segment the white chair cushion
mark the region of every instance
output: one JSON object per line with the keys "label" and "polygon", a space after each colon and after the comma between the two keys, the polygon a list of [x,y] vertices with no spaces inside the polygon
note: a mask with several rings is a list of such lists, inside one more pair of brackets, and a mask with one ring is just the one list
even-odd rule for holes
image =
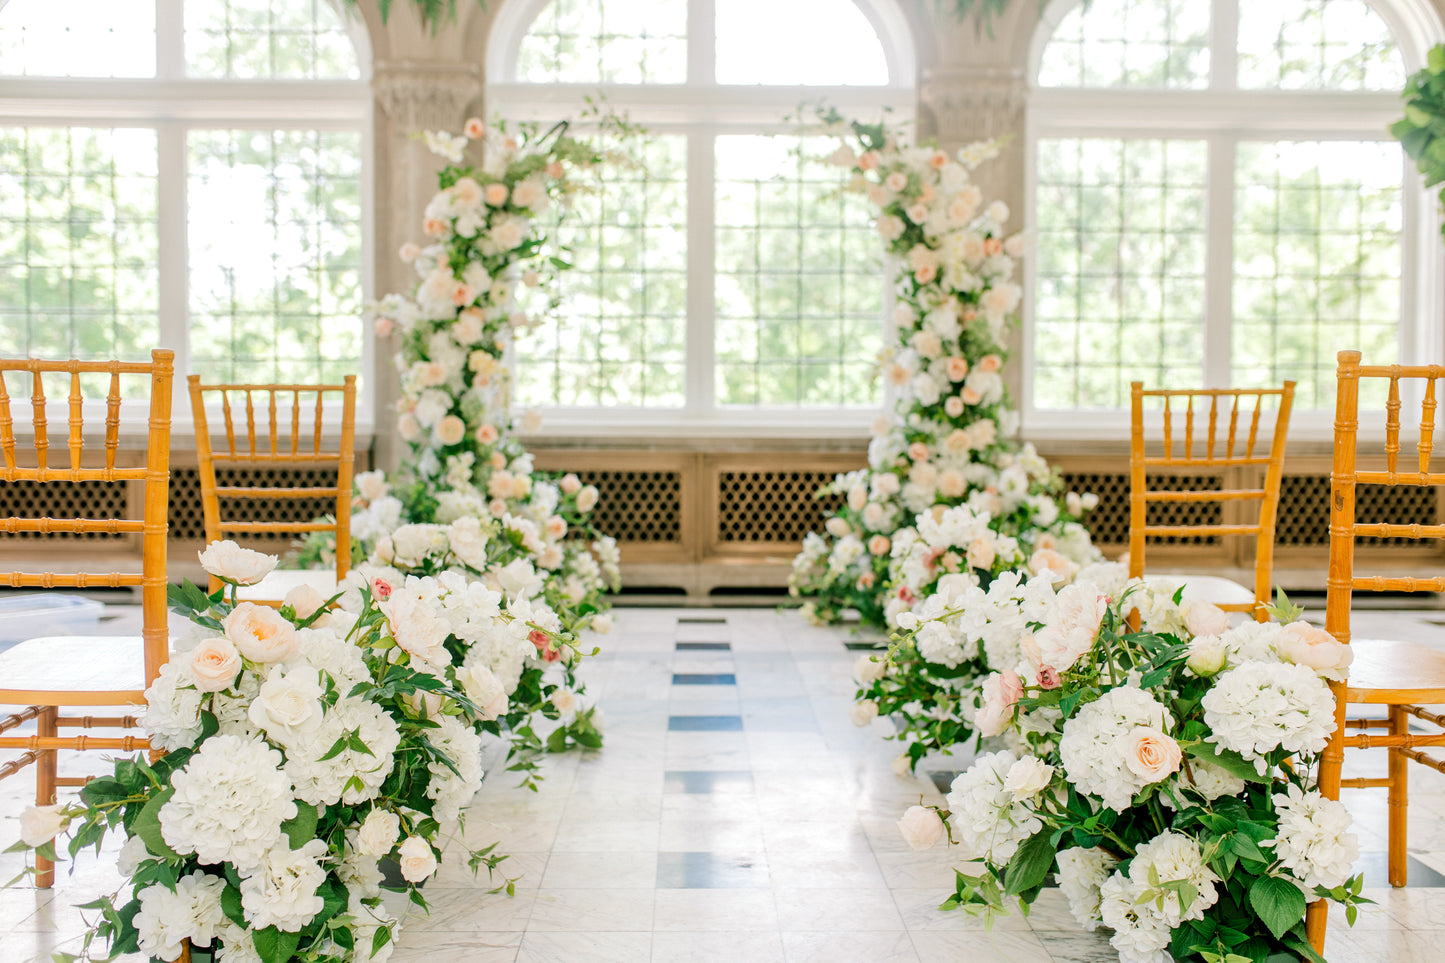
{"label": "white chair cushion", "polygon": [[109,692],[144,689],[143,643],[141,637],[93,636],[58,636],[31,639],[13,646],[0,654],[0,691],[107,691]]}
{"label": "white chair cushion", "polygon": [[1206,601],[1216,605],[1245,605],[1255,603],[1254,592],[1237,582],[1223,577],[1207,575],[1163,574],[1144,576],[1149,585],[1163,587],[1171,592],[1182,585],[1184,590],[1182,601]]}
{"label": "white chair cushion", "polygon": [[334,570],[302,570],[278,569],[271,572],[260,582],[250,586],[241,586],[238,590],[238,599],[242,601],[282,601],[293,589],[307,584],[320,594],[323,599],[327,599],[337,593],[337,580]]}

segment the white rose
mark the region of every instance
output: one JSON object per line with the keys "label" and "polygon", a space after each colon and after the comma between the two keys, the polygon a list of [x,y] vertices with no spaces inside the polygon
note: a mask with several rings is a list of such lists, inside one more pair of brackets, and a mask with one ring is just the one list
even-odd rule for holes
{"label": "white rose", "polygon": [[863,727],[868,725],[879,715],[879,708],[873,700],[864,700],[855,704],[850,711],[850,719],[856,726]]}
{"label": "white rose", "polygon": [[398,851],[401,874],[408,882],[419,883],[430,877],[437,868],[437,860],[430,844],[420,836],[409,836],[401,845]]}
{"label": "white rose", "polygon": [[491,670],[483,665],[476,665],[459,669],[456,673],[457,681],[467,696],[478,708],[479,713],[484,720],[494,720],[506,712],[508,701],[505,687]]}
{"label": "white rose", "polygon": [[1228,648],[1217,636],[1202,636],[1194,639],[1189,645],[1186,663],[1187,668],[1197,676],[1203,678],[1212,677],[1224,669],[1228,659]]}
{"label": "white rose", "polygon": [[381,857],[389,853],[400,836],[400,819],[394,812],[374,807],[366,817],[359,828],[357,840],[357,849],[360,854],[375,857]]}
{"label": "white rose", "polygon": [[36,848],[52,840],[69,823],[69,817],[62,814],[62,805],[30,806],[20,815],[20,839],[27,847]]}
{"label": "white rose", "polygon": [[942,819],[936,811],[927,807],[917,805],[909,808],[897,824],[901,834],[913,850],[920,851],[931,848],[944,836],[945,828]]}
{"label": "white rose", "polygon": [[297,639],[295,627],[274,609],[249,602],[240,602],[222,622],[226,636],[247,660],[259,663],[283,662],[291,658],[297,651]]}
{"label": "white rose", "polygon": [[324,693],[315,668],[305,665],[288,672],[278,666],[273,667],[248,710],[249,720],[273,740],[285,746],[293,746],[320,727],[323,720],[324,707],[321,702]]}
{"label": "white rose", "polygon": [[854,666],[854,678],[861,684],[867,685],[877,681],[885,675],[887,670],[887,663],[870,656],[865,655],[859,657]]}
{"label": "white rose", "polygon": [[1055,768],[1046,764],[1036,757],[1026,756],[1013,764],[1008,771],[1003,782],[1004,790],[1010,792],[1015,800],[1021,801],[1031,798],[1050,784]]}
{"label": "white rose", "polygon": [[1185,626],[1192,636],[1218,636],[1229,629],[1229,615],[1213,603],[1202,600],[1191,600],[1184,605],[1183,612]]}
{"label": "white rose", "polygon": [[595,616],[592,621],[591,628],[599,634],[606,634],[610,633],[613,627],[613,620],[611,614],[603,613]]}
{"label": "white rose", "polygon": [[206,572],[222,580],[240,585],[251,585],[259,582],[275,568],[279,561],[277,557],[241,547],[233,540],[211,542],[199,555],[199,560]]}
{"label": "white rose", "polygon": [[217,692],[230,688],[242,666],[242,661],[238,650],[227,638],[213,637],[200,642],[191,651],[191,670],[196,682],[197,689],[203,692]]}
{"label": "white rose", "polygon": [[595,507],[599,499],[599,491],[594,485],[587,485],[578,492],[576,498],[576,503],[578,511],[583,512],[589,512]]}
{"label": "white rose", "polygon": [[314,587],[308,584],[303,583],[296,586],[288,592],[283,601],[283,605],[290,606],[298,619],[304,620],[310,617],[325,604],[326,600]]}

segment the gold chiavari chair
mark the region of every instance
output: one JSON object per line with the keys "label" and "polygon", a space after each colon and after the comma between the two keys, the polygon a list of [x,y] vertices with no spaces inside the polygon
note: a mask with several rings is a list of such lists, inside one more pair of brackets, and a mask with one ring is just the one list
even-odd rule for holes
{"label": "gold chiavari chair", "polygon": [[[1437,380],[1445,377],[1445,366],[1363,366],[1359,351],[1341,351],[1338,356],[1338,382],[1330,509],[1330,553],[1327,584],[1326,629],[1339,641],[1350,645],[1353,656],[1346,683],[1331,683],[1336,700],[1336,728],[1320,762],[1319,789],[1326,797],[1337,799],[1341,788],[1388,788],[1388,879],[1392,886],[1405,886],[1407,873],[1408,764],[1413,760],[1445,773],[1445,762],[1421,751],[1421,747],[1445,746],[1445,732],[1410,732],[1412,718],[1445,728],[1445,716],[1422,707],[1445,702],[1445,654],[1421,645],[1399,641],[1351,639],[1351,598],[1355,591],[1445,592],[1445,577],[1356,576],[1353,552],[1357,538],[1445,539],[1445,525],[1433,514],[1419,523],[1384,523],[1356,521],[1357,489],[1362,484],[1393,487],[1445,485],[1445,472],[1432,470]],[[1383,472],[1377,458],[1367,458],[1376,468],[1361,468],[1359,428],[1359,397],[1362,381],[1386,384]],[[1415,464],[1400,470],[1402,385],[1419,390],[1421,414]],[[1344,748],[1387,748],[1388,762],[1386,777],[1342,779]],[[1317,950],[1323,949],[1328,905],[1322,901],[1310,906],[1308,925],[1309,938]],[[1349,704],[1386,707],[1387,719],[1347,719]]]}
{"label": "gold chiavari chair", "polygon": [[[290,385],[202,384],[198,375],[188,377],[194,419],[207,543],[224,538],[319,532],[334,532],[336,544],[335,571],[275,570],[260,583],[240,588],[238,598],[278,606],[295,587],[307,584],[328,599],[351,566],[350,522],[354,464],[356,377],[348,374],[341,385]],[[243,484],[217,485],[217,470],[286,468],[299,465],[336,466],[336,485],[313,487]],[[305,500],[328,498],[335,502],[332,520],[285,521],[238,517],[231,500]],[[339,441],[333,449],[324,448],[323,429],[326,413],[340,403]],[[214,443],[208,424],[207,404],[219,409],[224,427],[224,448]],[[211,592],[220,587],[219,580],[211,579]]]}
{"label": "gold chiavari chair", "polygon": [[[1252,590],[1224,577],[1204,575],[1179,575],[1167,580],[1183,583],[1185,598],[1209,601],[1228,611],[1246,612],[1263,622],[1270,602],[1275,528],[1286,442],[1295,384],[1287,380],[1280,389],[1145,389],[1140,381],[1131,384],[1131,472],[1129,564],[1131,577],[1144,577],[1148,539],[1253,536],[1255,540],[1255,576]],[[1171,524],[1148,524],[1149,505],[1217,505],[1222,516],[1227,505],[1241,502],[1258,502],[1258,518],[1253,522],[1178,521]],[[1162,451],[1146,444],[1145,399],[1161,399]],[[1220,477],[1221,484],[1205,488],[1181,488],[1168,479],[1192,472]],[[1241,469],[1255,473],[1264,469],[1262,488],[1230,488],[1230,470]],[[1264,407],[1268,398],[1277,401],[1272,427],[1268,426]]]}
{"label": "gold chiavari chair", "polygon": [[[52,535],[95,533],[139,535],[142,552],[140,573],[70,572],[66,574],[24,571],[0,572],[0,584],[14,588],[141,588],[143,638],[61,637],[31,639],[0,653],[0,703],[29,707],[0,719],[0,748],[25,750],[19,758],[0,766],[0,779],[36,765],[36,805],[54,804],[57,785],[82,785],[85,779],[57,777],[57,753],[61,749],[130,751],[149,747],[143,736],[61,735],[61,730],[122,729],[136,726],[136,717],[61,716],[60,708],[144,705],[144,693],[168,657],[166,552],[173,351],[156,350],[150,363],[18,360],[0,360],[0,446],[4,462],[0,480],[6,485],[128,481],[143,486],[142,518],[2,518],[0,525],[7,534],[31,532]],[[149,376],[149,440],[143,465],[131,467],[117,466],[122,406],[121,380],[124,375]],[[44,376],[69,375],[68,459],[63,467],[51,463]],[[109,375],[102,462],[84,439],[84,381]],[[27,447],[17,437],[5,376],[13,372],[30,376],[33,442]],[[49,859],[37,858],[37,887],[49,888],[55,871]],[[33,736],[13,732],[33,719],[37,727]]]}

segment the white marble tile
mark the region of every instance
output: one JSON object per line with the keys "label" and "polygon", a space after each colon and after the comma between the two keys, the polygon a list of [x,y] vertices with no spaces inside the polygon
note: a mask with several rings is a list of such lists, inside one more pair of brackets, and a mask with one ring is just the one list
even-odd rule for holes
{"label": "white marble tile", "polygon": [[778,929],[778,916],[772,891],[766,890],[724,889],[678,889],[674,890],[658,890],[655,894],[653,926],[655,932],[704,932],[737,931],[770,932]]}
{"label": "white marble tile", "polygon": [[538,891],[527,927],[528,932],[611,931],[619,932],[650,931],[653,923],[653,894],[644,890],[568,889],[544,888]]}
{"label": "white marble tile", "polygon": [[862,925],[883,930],[904,929],[903,920],[889,892],[883,889],[870,890],[815,887],[791,889],[774,885],[774,892],[779,920],[787,928],[804,928],[828,931],[842,930]]}
{"label": "white marble tile", "polygon": [[441,960],[465,960],[469,963],[511,963],[516,959],[523,937],[520,932],[459,931],[453,932],[430,931],[423,935],[404,928],[401,937],[391,959],[391,963],[436,963]]}
{"label": "white marble tile", "polygon": [[577,819],[564,821],[558,829],[552,851],[557,853],[616,852],[657,852],[659,836],[659,822],[655,820],[607,819]]}
{"label": "white marble tile", "polygon": [[919,959],[908,932],[900,931],[887,932],[847,930],[819,931],[786,931],[782,933],[786,963],[836,963],[843,960],[865,960],[869,963],[918,963]]}
{"label": "white marble tile", "polygon": [[744,853],[765,851],[762,824],[756,821],[705,819],[664,819],[661,824],[659,850],[673,852],[699,852]]}
{"label": "white marble tile", "polygon": [[546,864],[545,871],[539,875],[540,885],[549,889],[582,888],[653,890],[656,882],[657,856],[652,852],[568,853],[553,852]]}
{"label": "white marble tile", "polygon": [[935,959],[966,960],[970,963],[1082,963],[1082,961],[1067,961],[1055,959],[1036,935],[1026,932],[1009,932],[995,928],[994,932],[913,932],[912,937],[915,949],[921,960]]}
{"label": "white marble tile", "polygon": [[516,959],[517,963],[616,963],[636,963],[650,959],[653,936],[650,930],[630,933],[622,932],[575,931],[563,932],[528,932],[524,937]]}
{"label": "white marble tile", "polygon": [[701,931],[691,932],[657,932],[653,934],[651,963],[761,963],[785,963],[781,933],[750,930],[739,930],[734,932]]}

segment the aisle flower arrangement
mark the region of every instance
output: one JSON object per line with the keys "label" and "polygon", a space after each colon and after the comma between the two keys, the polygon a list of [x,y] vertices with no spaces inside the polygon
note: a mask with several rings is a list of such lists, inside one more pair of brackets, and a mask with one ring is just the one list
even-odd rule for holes
{"label": "aisle flower arrangement", "polygon": [[[187,942],[224,960],[281,963],[288,960],[382,961],[389,956],[400,926],[380,900],[383,885],[406,892],[416,905],[427,907],[418,887],[435,873],[444,842],[467,849],[458,829],[481,782],[479,728],[507,710],[503,686],[483,663],[468,663],[438,638],[451,632],[434,625],[488,625],[501,632],[515,621],[500,610],[500,595],[481,586],[447,586],[440,580],[416,579],[390,588],[378,580],[358,590],[346,609],[334,610],[299,590],[279,610],[235,600],[234,585],[258,582],[277,560],[218,541],[201,554],[204,567],[227,584],[210,596],[190,584],[171,590],[172,606],[195,623],[146,694],[148,706],[140,720],[157,755],[116,759],[112,772],[83,786],[78,801],[30,809],[21,819],[23,846],[53,857],[56,834],[66,833],[71,858],[117,831],[127,838],[118,860],[125,882],[117,893],[89,905],[101,918],[87,935],[81,957],[88,959],[97,937],[114,953],[140,952],[154,959],[176,960]],[[504,858],[490,849],[466,852],[471,869],[495,871]],[[383,884],[382,860],[399,865],[401,883]]]}
{"label": "aisle flower arrangement", "polygon": [[970,639],[982,635],[997,649],[997,669],[982,681],[977,728],[1001,735],[1007,747],[981,755],[952,783],[945,812],[914,806],[899,824],[907,839],[921,849],[945,837],[978,873],[962,870],[944,908],[963,907],[992,916],[1033,902],[1052,872],[1082,928],[1107,927],[1122,963],[1161,963],[1166,960],[1241,963],[1279,958],[1321,960],[1304,935],[1306,901],[1323,898],[1342,903],[1353,922],[1363,882],[1352,870],[1359,853],[1348,810],[1314,790],[1309,775],[1334,726],[1334,700],[1326,680],[1345,678],[1352,652],[1322,630],[1302,621],[1243,624],[1230,629],[1226,614],[1206,603],[1187,604],[1136,582],[1126,584],[1117,567],[1099,567],[1056,591],[1047,575],[1016,583],[1012,606],[1000,597],[983,603],[968,590],[942,593],[932,609],[907,620],[916,638]]}
{"label": "aisle flower arrangement", "polygon": [[828,160],[849,173],[848,188],[866,193],[876,210],[875,226],[896,273],[891,321],[897,333],[880,366],[895,401],[892,413],[876,426],[866,470],[841,475],[819,494],[844,497],[844,505],[828,519],[824,534],[810,535],[794,564],[791,594],[805,600],[804,615],[819,622],[838,622],[849,609],[857,612],[864,626],[880,629],[927,586],[911,584],[903,568],[907,546],[917,538],[919,519],[938,507],[966,505],[987,518],[990,532],[1013,540],[1025,559],[1044,547],[1065,554],[1077,565],[1098,557],[1078,522],[1093,500],[1077,495],[1066,497],[1056,473],[1030,448],[1011,441],[1018,420],[1009,406],[1001,373],[1007,357],[1002,342],[1023,293],[1012,277],[1028,243],[1024,234],[1007,230],[1010,212],[1002,202],[987,203],[970,172],[999,153],[998,142],[972,144],[951,155],[933,146],[906,146],[901,133],[881,125],[847,124],[834,112],[823,119],[845,141]]}
{"label": "aisle flower arrangement", "polygon": [[[371,310],[376,333],[398,341],[396,360],[401,376],[397,428],[408,449],[402,472],[391,481],[377,471],[358,475],[352,529],[353,560],[403,575],[432,576],[446,571],[506,593],[506,607],[524,621],[539,620],[570,641],[583,629],[607,630],[606,594],[621,588],[616,543],[592,525],[600,493],[573,474],[555,476],[537,471],[514,431],[506,353],[514,338],[528,330],[537,314],[557,308],[553,281],[570,263],[552,239],[572,195],[581,189],[578,174],[612,159],[592,142],[572,136],[566,123],[553,127],[485,125],[473,118],[459,135],[430,131],[423,136],[428,147],[447,161],[438,174],[440,188],[423,213],[424,244],[404,244],[399,255],[414,268],[418,279],[410,295],[390,294]],[[527,661],[508,679],[514,707],[497,726],[512,739],[517,765],[534,785],[536,752],[601,744],[601,735],[574,671],[580,650],[544,650],[543,664]],[[598,141],[631,132],[615,117],[598,114]],[[531,720],[537,712],[562,724],[543,740]],[[302,555],[307,561],[324,561],[332,546],[315,539]],[[467,151],[480,149],[481,163],[470,163]]]}

